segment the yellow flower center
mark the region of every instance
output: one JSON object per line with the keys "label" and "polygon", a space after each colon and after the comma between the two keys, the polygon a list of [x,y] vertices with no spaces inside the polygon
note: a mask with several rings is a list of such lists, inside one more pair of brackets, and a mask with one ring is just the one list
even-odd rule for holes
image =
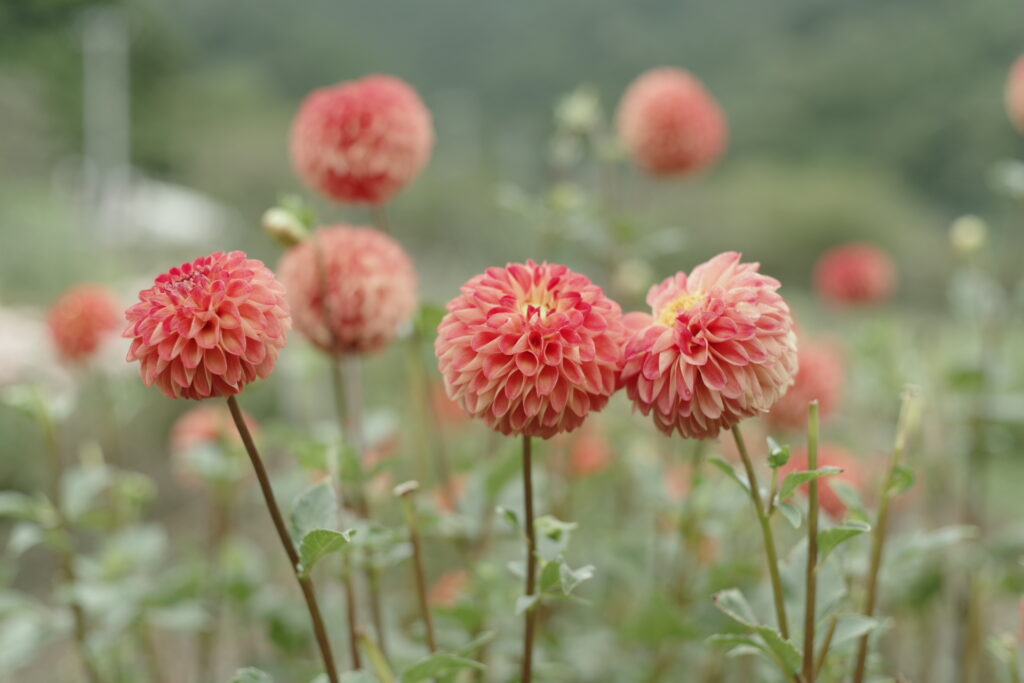
{"label": "yellow flower center", "polygon": [[696,292],[683,294],[674,299],[663,308],[658,316],[658,322],[662,325],[670,327],[674,326],[678,317],[682,312],[693,308],[703,303],[707,298],[706,292]]}

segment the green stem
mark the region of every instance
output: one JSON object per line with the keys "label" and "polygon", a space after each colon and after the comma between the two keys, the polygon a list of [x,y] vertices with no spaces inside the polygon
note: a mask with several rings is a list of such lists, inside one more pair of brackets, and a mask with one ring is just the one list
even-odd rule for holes
{"label": "green stem", "polygon": [[428,600],[426,578],[422,554],[422,547],[418,527],[418,519],[412,495],[419,485],[414,482],[409,482],[395,489],[402,499],[413,552],[413,565],[417,594],[422,617],[424,622],[428,647],[430,652],[434,653],[437,649],[431,612]]}
{"label": "green stem", "polygon": [[[525,514],[525,525],[527,545],[525,592],[526,597],[534,596],[536,587],[536,546],[532,478],[532,450],[531,437],[523,434],[522,449],[523,461],[522,465]],[[521,671],[521,683],[532,683],[533,646],[536,626],[536,618],[538,605],[534,604],[524,613],[524,646]]]}
{"label": "green stem", "polygon": [[[814,683],[816,672],[814,660],[816,601],[816,586],[818,551],[819,494],[819,482],[817,478],[810,480],[809,487],[808,538],[807,561],[805,579],[806,588],[804,634],[803,675],[804,683]],[[818,468],[819,408],[817,401],[812,401],[809,407],[808,428],[808,469],[813,470]]]}
{"label": "green stem", "polygon": [[[903,459],[911,420],[911,405],[915,397],[914,391],[904,391],[898,421],[897,432],[888,471],[882,485],[877,520],[872,532],[872,546],[863,614],[868,617],[873,617],[876,608],[879,576],[889,520],[890,503],[895,474]],[[854,683],[863,683],[866,672],[867,655],[869,648],[870,634],[866,634],[860,638],[853,678]]]}
{"label": "green stem", "polygon": [[757,479],[749,454],[738,425],[732,427],[732,433],[745,468],[749,486],[749,493],[756,512],[761,529],[767,557],[778,627],[780,633],[785,640],[789,638],[788,620],[786,610],[784,593],[778,565],[778,558],[772,530],[770,520],[765,511],[761,496]]}
{"label": "green stem", "polygon": [[251,461],[269,513],[280,540],[302,592],[312,621],[315,635],[325,668],[330,683],[338,683],[339,679],[335,666],[329,640],[312,583],[308,576],[303,576],[300,567],[300,559],[288,531],[275,496],[266,470],[234,395],[227,397],[227,402],[234,422]]}
{"label": "green stem", "polygon": [[814,670],[815,676],[820,675],[827,657],[828,652],[836,631],[839,619],[835,616],[831,616],[829,627],[826,632],[825,637],[820,647]]}

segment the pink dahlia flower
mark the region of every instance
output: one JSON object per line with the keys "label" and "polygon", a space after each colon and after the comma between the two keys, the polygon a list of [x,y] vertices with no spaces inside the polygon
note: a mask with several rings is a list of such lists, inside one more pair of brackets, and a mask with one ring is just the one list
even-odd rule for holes
{"label": "pink dahlia flower", "polygon": [[428,594],[428,603],[438,607],[447,608],[454,607],[466,594],[471,578],[470,574],[465,570],[450,570],[441,576],[431,587]]}
{"label": "pink dahlia flower", "polygon": [[896,285],[896,268],[886,252],[872,244],[852,243],[833,248],[824,253],[817,262],[814,273],[815,287],[820,297],[831,303],[846,306],[867,305],[883,301],[891,295]]}
{"label": "pink dahlia flower", "polygon": [[139,293],[140,300],[125,312],[129,324],[123,334],[132,341],[126,360],[140,362],[141,377],[147,386],[155,385],[170,398],[184,397],[197,400],[239,394],[247,383],[271,374],[291,324],[283,287],[264,264],[239,251],[227,253],[218,252],[175,268],[157,277],[153,287]]}
{"label": "pink dahlia flower", "polygon": [[657,427],[668,435],[675,429],[684,437],[710,439],[747,417],[768,411],[793,383],[797,368],[796,340],[790,309],[777,291],[781,283],[758,272],[758,263],[741,263],[738,252],[726,252],[695,268],[689,275],[681,272],[652,287],[646,298],[653,314],[629,314],[626,323],[633,333],[625,347],[621,380],[630,398],[644,415],[652,414]]}
{"label": "pink dahlia flower", "polygon": [[597,474],[607,469],[612,463],[611,447],[603,430],[584,428],[579,435],[573,439],[570,448],[570,472],[573,477],[581,478]]}
{"label": "pink dahlia flower", "polygon": [[417,277],[410,257],[396,240],[373,228],[338,225],[318,230],[313,236],[285,254],[277,270],[285,286],[297,329],[321,350],[333,354],[352,352],[367,353],[381,350],[391,341],[401,326],[410,320],[417,307]]}
{"label": "pink dahlia flower", "polygon": [[69,289],[54,303],[49,312],[48,321],[52,338],[61,356],[68,360],[78,362],[86,361],[98,351],[103,341],[115,333],[121,323],[120,306],[114,294],[104,287],[98,285],[84,284]]}
{"label": "pink dahlia flower", "polygon": [[434,345],[448,395],[472,416],[481,418],[492,428],[504,434],[520,434],[545,438],[578,428],[590,412],[602,409],[615,389],[624,334],[620,307],[586,277],[560,265],[530,262],[489,269],[463,285],[461,295],[450,301]]}
{"label": "pink dahlia flower", "polygon": [[1016,60],[1011,70],[1006,86],[1005,95],[1007,111],[1012,122],[1019,131],[1024,133],[1024,54]]}
{"label": "pink dahlia flower", "polygon": [[[169,439],[171,453],[177,455],[184,454],[203,445],[241,445],[242,442],[227,407],[223,405],[202,404],[182,414],[172,426]],[[257,422],[246,412],[242,410],[244,420],[254,437],[258,435],[259,429]]]}
{"label": "pink dahlia flower", "polygon": [[726,120],[720,107],[697,78],[685,70],[670,67],[649,70],[636,79],[626,91],[620,103],[617,116],[618,135],[622,145],[638,166],[655,175],[685,174],[703,169],[717,160],[725,150],[728,134]]}
{"label": "pink dahlia flower", "polygon": [[[846,506],[832,487],[833,482],[843,482],[861,493],[866,488],[866,474],[861,462],[848,451],[842,447],[830,444],[820,444],[818,456],[818,467],[834,466],[843,470],[841,474],[819,479],[819,501],[822,509],[835,520],[841,520],[846,511]],[[808,469],[808,456],[805,448],[793,452],[791,459],[779,472],[783,476],[794,471],[802,471]],[[805,483],[798,489],[806,496],[809,490],[809,484]]]}
{"label": "pink dahlia flower", "polygon": [[808,407],[812,400],[819,401],[819,416],[824,419],[834,413],[841,400],[845,377],[845,361],[842,353],[836,345],[825,342],[815,342],[801,339],[798,352],[798,369],[794,384],[772,408],[768,415],[769,422],[775,426],[788,429],[802,429],[807,425]]}
{"label": "pink dahlia flower", "polygon": [[413,88],[397,77],[373,75],[362,79],[316,90],[305,98],[293,123],[291,134],[291,158],[297,173],[309,186],[334,200],[348,202],[383,203],[414,179],[428,161],[434,144],[434,134],[431,115]]}

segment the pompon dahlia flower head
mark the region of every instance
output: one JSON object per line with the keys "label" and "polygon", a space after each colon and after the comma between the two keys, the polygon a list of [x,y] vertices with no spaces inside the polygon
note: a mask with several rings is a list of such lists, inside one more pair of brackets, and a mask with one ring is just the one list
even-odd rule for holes
{"label": "pompon dahlia flower head", "polygon": [[652,288],[648,295],[651,312],[622,316],[618,305],[585,277],[563,266],[530,261],[487,270],[462,286],[462,294],[450,302],[435,345],[448,396],[499,433],[546,437],[578,428],[589,412],[603,409],[612,393],[623,386],[636,407],[667,434],[677,430],[683,437],[711,438],[745,418],[767,412],[793,382],[797,368],[796,337],[789,308],[777,291],[779,282],[758,272],[758,264],[740,262],[740,254],[728,251],[687,273],[678,273]]}
{"label": "pompon dahlia flower head", "polygon": [[198,400],[239,394],[248,383],[271,374],[292,322],[283,287],[264,264],[239,251],[227,253],[218,252],[174,268],[156,278],[154,286],[139,293],[139,301],[125,312],[129,324],[122,334],[132,341],[126,360],[139,362],[142,379],[147,386],[156,385],[166,396]]}

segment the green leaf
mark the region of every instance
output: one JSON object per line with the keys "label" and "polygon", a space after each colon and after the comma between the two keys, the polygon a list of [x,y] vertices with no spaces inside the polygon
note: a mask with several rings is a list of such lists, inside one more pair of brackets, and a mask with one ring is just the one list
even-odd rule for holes
{"label": "green leaf", "polygon": [[571,538],[571,532],[577,527],[577,523],[563,522],[550,515],[545,515],[535,520],[534,524],[537,537],[537,554],[543,559],[548,562],[556,561],[566,549]]}
{"label": "green leaf", "polygon": [[891,496],[897,495],[906,491],[912,487],[916,478],[912,470],[905,466],[897,466],[893,471],[888,493]]}
{"label": "green leaf", "polygon": [[352,532],[341,532],[329,529],[315,529],[306,533],[302,538],[299,545],[299,552],[301,564],[301,572],[303,577],[309,576],[315,564],[326,556],[342,549],[350,542]]}
{"label": "green leaf", "polygon": [[496,513],[501,516],[504,517],[516,532],[521,532],[521,527],[519,518],[516,512],[508,508],[501,506],[496,506]]}
{"label": "green leaf", "polygon": [[0,491],[0,517],[8,517],[36,521],[38,521],[40,506],[39,500],[27,494],[15,491]]}
{"label": "green leaf", "polygon": [[581,583],[594,577],[594,569],[593,565],[586,565],[574,570],[563,562],[559,564],[559,570],[561,587],[562,591],[565,595],[569,595]]}
{"label": "green leaf", "polygon": [[296,542],[300,541],[306,534],[315,529],[331,529],[336,526],[337,506],[337,499],[333,489],[328,483],[323,482],[308,489],[299,496],[293,505],[290,517],[292,537]]}
{"label": "green leaf", "polygon": [[867,532],[871,531],[871,526],[865,522],[857,521],[848,521],[834,527],[820,531],[818,535],[819,562],[824,562],[825,558],[840,544],[854,537]]}
{"label": "green leaf", "polygon": [[734,481],[749,493],[750,489],[750,486],[747,480],[738,473],[736,471],[731,464],[719,457],[715,456],[709,458],[709,462],[724,472]]}
{"label": "green leaf", "polygon": [[540,574],[539,581],[539,589],[542,594],[550,591],[560,584],[560,565],[556,562],[547,562]]}
{"label": "green leaf", "polygon": [[534,608],[538,603],[540,599],[539,593],[534,595],[526,596],[526,595],[518,597],[515,604],[515,614],[520,615]]}
{"label": "green leaf", "polygon": [[837,467],[827,466],[818,468],[814,470],[808,470],[793,472],[787,475],[779,491],[779,500],[785,500],[792,497],[797,488],[803,484],[821,477],[838,475],[843,471]]}
{"label": "green leaf", "polygon": [[849,512],[859,517],[866,518],[866,513],[863,501],[858,490],[848,483],[840,479],[829,482],[830,487],[844,504]]}
{"label": "green leaf", "polygon": [[787,464],[791,456],[791,451],[789,445],[779,445],[773,438],[768,437],[769,454],[768,461],[770,465],[774,470]]}
{"label": "green leaf", "polygon": [[267,673],[259,669],[248,667],[247,668],[239,669],[229,683],[273,683],[272,677]]}
{"label": "green leaf", "polygon": [[9,536],[7,547],[7,551],[11,556],[16,558],[30,548],[44,541],[47,533],[37,524],[30,522],[22,522],[15,525],[12,529]]}
{"label": "green leaf", "polygon": [[64,498],[63,506],[65,514],[71,522],[79,519],[93,508],[99,498],[112,482],[112,474],[110,468],[103,465],[86,465],[71,469],[64,476],[61,484]]}
{"label": "green leaf", "polygon": [[831,643],[832,647],[836,647],[846,642],[856,639],[881,627],[885,622],[858,614],[851,614],[839,615]]}
{"label": "green leaf", "polygon": [[[711,644],[723,645],[730,648],[729,656],[737,656],[733,653],[740,654],[762,654],[774,659],[774,656],[764,643],[749,635],[735,634],[715,634],[707,638],[707,642]],[[751,648],[751,651],[743,650],[737,651],[737,648]]]}
{"label": "green leaf", "polygon": [[758,623],[752,609],[741,592],[737,589],[728,589],[718,593],[714,597],[714,601],[717,608],[738,623],[752,630],[763,639],[764,643],[771,652],[782,669],[788,674],[794,674],[798,672],[802,663],[802,657],[799,650],[790,641],[786,640],[774,629]]}
{"label": "green leaf", "polygon": [[496,631],[485,631],[475,638],[462,646],[457,650],[456,654],[465,657],[469,657],[483,646],[495,639],[496,635]]}
{"label": "green leaf", "polygon": [[434,678],[438,678],[451,672],[466,669],[485,670],[486,666],[477,661],[447,652],[438,652],[417,662],[405,670],[401,676],[402,683],[416,683]]}
{"label": "green leaf", "polygon": [[792,503],[786,502],[781,502],[776,505],[776,507],[793,527],[793,528],[797,529],[801,526],[803,517],[803,512],[801,507]]}

